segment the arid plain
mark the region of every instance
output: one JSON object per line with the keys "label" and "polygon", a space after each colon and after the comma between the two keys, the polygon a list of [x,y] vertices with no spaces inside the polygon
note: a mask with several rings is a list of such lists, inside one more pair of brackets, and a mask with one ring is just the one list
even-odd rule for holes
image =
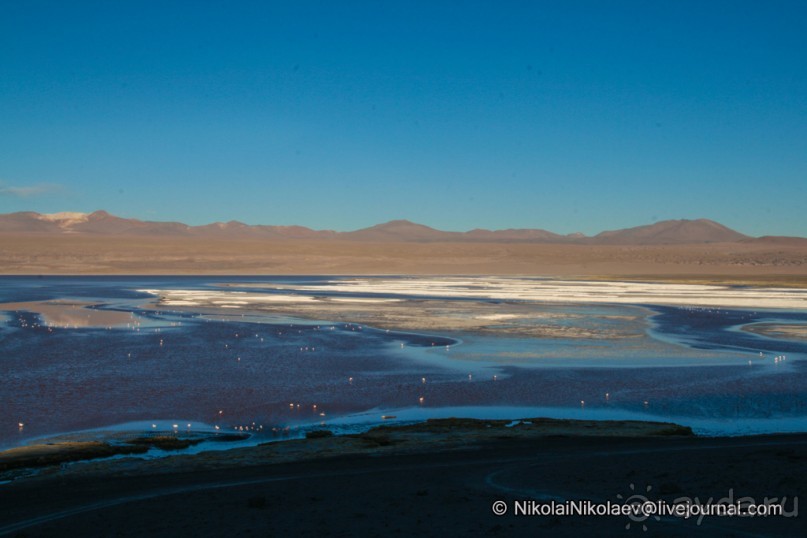
{"label": "arid plain", "polygon": [[235,221],[192,226],[177,222],[157,222],[123,218],[101,211],[90,213],[43,214],[24,212],[0,215],[0,274],[130,274],[134,275],[185,274],[279,275],[297,274],[344,275],[516,275],[570,277],[659,277],[717,282],[748,280],[756,284],[795,285],[807,283],[807,239],[795,237],[750,237],[708,219],[662,221],[626,229],[605,231],[591,237],[580,234],[561,235],[543,229],[473,230],[466,232],[447,232],[401,219],[349,232],[310,229],[300,226],[249,225]]}
{"label": "arid plain", "polygon": [[659,277],[716,282],[727,280],[770,284],[807,285],[807,242],[787,241],[644,245],[603,245],[531,243],[402,242],[306,241],[188,237],[68,235],[1,233],[0,238],[0,273],[5,274],[407,274],[448,274],[614,277]]}

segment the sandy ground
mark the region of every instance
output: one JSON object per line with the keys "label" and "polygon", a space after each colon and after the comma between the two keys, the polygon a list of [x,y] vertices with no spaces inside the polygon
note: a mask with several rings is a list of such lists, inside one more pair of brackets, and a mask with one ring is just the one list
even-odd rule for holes
{"label": "sandy ground", "polygon": [[[576,423],[534,420],[507,428],[505,421],[448,421],[392,430],[378,430],[354,437],[299,440],[253,448],[144,462],[134,459],[73,465],[0,486],[0,535],[23,536],[466,536],[474,535],[515,536],[647,535],[658,536],[804,536],[807,528],[794,497],[803,496],[807,477],[807,435],[724,438],[698,438],[667,425],[639,423]],[[558,502],[584,500],[622,504],[626,500],[672,501],[745,498],[759,502],[775,498],[788,516],[748,518],[710,517],[694,519],[615,516],[516,516],[515,501]],[[502,500],[509,510],[502,517],[492,514],[493,502]]]}
{"label": "sandy ground", "polygon": [[0,273],[5,274],[414,274],[451,274],[643,276],[708,279],[716,275],[723,281],[727,278],[750,280],[761,279],[807,285],[807,248],[799,245],[746,243],[655,246],[601,246],[541,244],[391,243],[293,241],[213,240],[188,238],[51,236],[32,234],[0,234],[0,250],[3,254]]}

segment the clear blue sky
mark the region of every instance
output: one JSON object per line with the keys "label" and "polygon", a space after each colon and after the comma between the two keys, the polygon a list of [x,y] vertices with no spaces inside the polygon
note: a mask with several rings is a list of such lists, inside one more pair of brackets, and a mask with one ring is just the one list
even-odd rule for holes
{"label": "clear blue sky", "polygon": [[591,233],[672,218],[712,218],[747,234],[807,235],[807,3],[802,1],[470,2],[109,2],[0,0],[0,212],[27,210],[45,212],[106,210],[122,216],[198,224],[235,219],[252,224],[300,224],[320,229],[349,230],[403,217],[445,230],[520,227]]}

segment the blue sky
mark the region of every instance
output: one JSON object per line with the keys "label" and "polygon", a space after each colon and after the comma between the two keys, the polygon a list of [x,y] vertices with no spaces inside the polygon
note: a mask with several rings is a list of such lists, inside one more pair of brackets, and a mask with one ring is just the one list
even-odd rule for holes
{"label": "blue sky", "polygon": [[446,230],[525,228],[591,233],[675,218],[711,218],[748,234],[807,235],[807,5],[803,2],[233,2],[48,2],[0,0],[0,212],[31,210],[43,212],[107,210],[122,216],[198,224],[235,219],[254,224],[299,224],[321,229],[351,230],[402,217]]}

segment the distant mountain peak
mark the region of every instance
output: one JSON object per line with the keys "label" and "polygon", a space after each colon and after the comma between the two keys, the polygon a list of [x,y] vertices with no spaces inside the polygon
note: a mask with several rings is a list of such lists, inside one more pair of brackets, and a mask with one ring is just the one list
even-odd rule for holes
{"label": "distant mountain peak", "polygon": [[248,227],[245,223],[235,220],[231,220],[226,222],[216,222],[212,225],[221,229],[241,228]]}
{"label": "distant mountain peak", "polygon": [[666,220],[647,225],[618,230],[606,231],[596,235],[593,239],[608,243],[639,244],[671,244],[731,242],[747,239],[749,237],[711,220],[702,218],[692,220],[688,219]]}
{"label": "distant mountain peak", "polygon": [[88,218],[101,220],[99,219],[114,218],[119,218],[121,217],[116,217],[104,210],[97,210],[87,215]]}
{"label": "distant mountain peak", "polygon": [[374,229],[378,230],[385,229],[389,229],[414,228],[421,229],[436,230],[435,229],[425,225],[417,223],[404,219],[396,219],[383,223],[372,226],[365,229]]}

